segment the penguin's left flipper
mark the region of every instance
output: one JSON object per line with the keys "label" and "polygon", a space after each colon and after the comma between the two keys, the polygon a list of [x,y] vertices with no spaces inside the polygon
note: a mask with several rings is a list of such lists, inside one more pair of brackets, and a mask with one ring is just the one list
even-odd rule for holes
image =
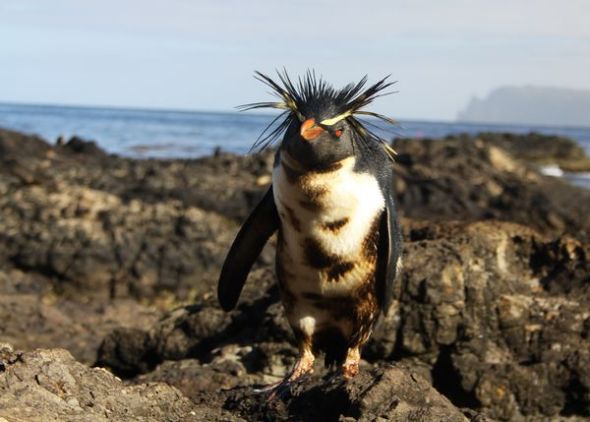
{"label": "penguin's left flipper", "polygon": [[386,206],[380,217],[379,232],[379,238],[377,262],[376,286],[377,298],[382,312],[387,315],[393,296],[393,288],[401,258],[402,243],[401,236],[401,230],[398,223],[397,214],[390,183],[384,191],[386,192],[385,198]]}
{"label": "penguin's left flipper", "polygon": [[279,218],[273,196],[272,185],[262,199],[246,220],[235,239],[228,253],[221,271],[218,286],[218,300],[223,310],[230,311],[235,307],[248,275],[252,266],[270,237],[279,228]]}

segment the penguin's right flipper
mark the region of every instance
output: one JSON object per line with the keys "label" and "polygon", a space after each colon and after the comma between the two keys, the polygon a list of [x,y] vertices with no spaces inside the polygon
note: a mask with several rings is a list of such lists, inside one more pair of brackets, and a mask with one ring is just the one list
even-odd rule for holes
{"label": "penguin's right flipper", "polygon": [[273,195],[272,185],[244,223],[234,241],[228,253],[221,271],[218,286],[218,299],[222,308],[226,311],[232,310],[236,305],[248,275],[252,266],[270,237],[279,227],[280,222]]}

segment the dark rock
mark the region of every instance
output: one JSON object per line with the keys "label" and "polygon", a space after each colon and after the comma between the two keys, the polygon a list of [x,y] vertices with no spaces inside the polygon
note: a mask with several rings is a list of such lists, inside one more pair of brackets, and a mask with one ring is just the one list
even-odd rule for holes
{"label": "dark rock", "polygon": [[[547,239],[531,229],[514,224],[494,222],[433,224],[405,221],[407,242],[404,257],[404,270],[396,288],[396,299],[388,317],[378,326],[362,355],[371,362],[394,361],[408,362],[457,406],[483,410],[490,416],[504,420],[517,420],[534,415],[553,417],[571,413],[585,415],[589,410],[587,397],[590,342],[587,335],[590,318],[590,293],[588,289],[590,269],[588,248],[573,238]],[[253,383],[255,374],[274,374],[278,379],[289,371],[296,355],[295,349],[287,343],[292,338],[272,287],[266,294],[252,300],[247,294],[238,311],[225,318],[218,314],[215,305],[208,311],[206,305],[197,312],[203,318],[193,317],[184,312],[172,314],[149,330],[153,342],[165,346],[154,350],[160,360],[196,358],[205,365],[214,362],[218,349],[226,349],[233,344],[251,348],[250,353],[237,355],[234,360],[249,374],[239,378]],[[257,286],[256,276],[246,286]],[[129,342],[126,335],[119,340]]]}
{"label": "dark rock", "polygon": [[[546,240],[528,229],[510,224],[477,223],[460,230],[453,229],[443,236],[407,243],[404,270],[400,283],[399,328],[388,341],[398,341],[391,358],[397,359],[401,356],[415,356],[431,365],[434,385],[457,405],[485,409],[493,417],[504,420],[517,420],[537,414],[553,417],[569,413],[570,401],[578,404],[576,414],[589,415],[588,386],[586,363],[590,357],[590,343],[584,336],[584,324],[590,310],[588,248],[573,239],[564,238],[557,242]],[[562,252],[557,259],[540,259],[549,256],[556,250]],[[552,283],[560,283],[559,289],[552,287]],[[376,335],[372,341],[381,342]],[[575,379],[575,389],[570,383]]]}
{"label": "dark rock", "polygon": [[97,145],[95,141],[89,141],[76,136],[72,136],[63,146],[63,149],[74,153],[79,154],[91,155],[95,157],[108,155],[104,151]]}
{"label": "dark rock", "polygon": [[[148,382],[161,381],[177,386],[193,403],[180,395],[169,400],[183,410],[186,402],[198,420],[231,420],[239,414],[246,420],[312,417],[311,411],[328,418],[375,420],[382,418],[441,420],[464,416],[433,392],[431,385],[473,420],[582,420],[590,418],[590,310],[589,193],[539,174],[533,167],[511,156],[495,142],[465,136],[439,141],[398,140],[395,189],[402,213],[405,240],[404,270],[397,284],[392,311],[379,325],[363,353],[363,371],[347,387],[318,364],[314,375],[293,390],[295,394],[271,404],[251,389],[279,380],[289,372],[297,356],[274,281],[272,242],[255,265],[237,309],[225,315],[216,304],[215,285],[221,263],[239,226],[235,222],[244,218],[269,185],[273,152],[243,158],[220,151],[214,156],[196,160],[132,160],[106,155],[80,144],[79,152],[46,145],[38,138],[0,130],[0,286],[0,338],[28,351],[37,347],[66,347],[81,361],[107,366],[150,396]],[[0,351],[0,377],[19,364],[18,355]],[[62,420],[80,420],[63,409],[61,403],[46,414]],[[10,389],[0,400],[20,413],[21,406]],[[100,382],[84,371],[79,382]],[[68,359],[51,355],[57,363]],[[115,398],[119,410],[124,397]]]}
{"label": "dark rock", "polygon": [[155,347],[151,343],[151,339],[145,331],[135,328],[118,328],[108,334],[101,344],[98,353],[99,357],[95,365],[99,367],[106,366],[115,370],[118,375],[129,377],[141,372],[147,372],[152,370],[159,361],[150,354]]}
{"label": "dark rock", "polygon": [[228,395],[227,391],[238,386],[252,385],[254,377],[249,375],[243,365],[237,360],[228,359],[222,362],[211,364],[202,364],[195,360],[168,361],[163,363],[153,371],[134,380],[138,383],[163,382],[176,387],[187,397],[197,404],[204,404],[214,408],[221,409]]}
{"label": "dark rock", "polygon": [[[0,263],[51,278],[64,293],[121,297],[151,298],[170,291],[181,300],[205,294],[214,282],[228,246],[238,227],[219,215],[242,221],[269,185],[273,156],[272,150],[256,156],[241,157],[221,152],[215,156],[191,161],[131,160],[91,153],[71,154],[61,148],[37,147],[41,140],[10,132],[2,132],[1,147],[12,154],[16,167],[0,167]],[[443,141],[400,140],[395,143],[400,157],[397,167],[396,192],[402,213],[407,217],[435,221],[458,219],[471,221],[491,218],[531,225],[542,231],[557,234],[566,232],[582,237],[590,225],[590,193],[542,176],[495,147],[468,139]],[[17,144],[25,151],[31,150],[30,156],[19,155]],[[272,261],[267,254],[263,254],[262,262]]]}
{"label": "dark rock", "polygon": [[[466,421],[465,416],[410,368],[402,365],[369,368],[349,383],[333,376],[312,380],[296,387],[295,394],[270,402],[265,394],[256,394],[250,386],[240,386],[245,370],[239,363],[228,359],[218,360],[210,365],[199,365],[196,361],[166,362],[149,375],[137,380],[134,385],[125,385],[120,380],[101,368],[89,368],[75,361],[67,351],[61,349],[15,352],[8,344],[0,344],[0,417],[34,420],[136,420],[189,421],[290,420],[338,420],[342,417],[351,417],[361,421],[384,420],[407,421]],[[159,381],[180,386],[180,390]],[[183,389],[193,400],[182,394]]]}
{"label": "dark rock", "polygon": [[397,139],[393,145],[400,158],[399,163],[394,167],[397,176],[395,187],[399,207],[405,217],[432,221],[459,220],[471,221],[494,219],[515,222],[533,227],[545,233],[559,234],[568,233],[582,238],[590,233],[590,191],[572,186],[561,180],[541,175],[533,168],[509,155],[506,151],[477,139],[465,137],[442,140]]}
{"label": "dark rock", "polygon": [[102,297],[153,297],[162,292],[174,290],[180,298],[204,292],[217,276],[217,272],[233,235],[232,224],[222,217],[194,208],[186,208],[176,202],[151,204],[134,201],[124,203],[117,197],[104,192],[60,183],[56,189],[47,189],[40,186],[27,186],[0,196],[0,207],[3,217],[0,221],[0,262],[25,271],[38,273],[57,281],[56,287],[64,293],[90,295]]}
{"label": "dark rock", "polygon": [[541,165],[555,164],[567,171],[590,171],[590,157],[587,157],[583,148],[571,139],[559,136],[545,135],[533,132],[525,135],[520,135],[509,133],[501,133],[485,132],[477,135],[477,138],[482,140],[488,145],[498,147],[508,152],[516,158],[529,162]]}
{"label": "dark rock", "polygon": [[43,139],[35,135],[29,135],[10,130],[0,129],[0,158],[11,157],[32,158],[41,159],[45,158],[52,149],[50,145]]}
{"label": "dark rock", "polygon": [[96,361],[98,348],[103,338],[114,329],[124,327],[132,328],[154,324],[159,314],[156,310],[148,308],[128,299],[118,299],[110,301],[95,301],[87,303],[61,298],[53,291],[50,281],[42,277],[16,271],[5,272],[0,269],[0,341],[6,341],[21,349],[29,350],[38,347],[59,347],[66,348],[80,360],[85,363],[90,364]]}
{"label": "dark rock", "polygon": [[[205,361],[210,360],[212,351],[229,344],[241,344],[254,342],[283,341],[290,339],[290,329],[283,318],[282,307],[278,302],[278,292],[276,286],[264,288],[273,283],[272,271],[260,269],[253,272],[242,296],[242,302],[237,310],[229,314],[223,312],[213,300],[200,305],[188,306],[173,310],[165,315],[156,323],[144,330],[122,329],[111,333],[104,340],[99,350],[97,365],[106,366],[122,376],[144,373],[153,368],[154,364],[173,359],[198,358]],[[149,357],[149,361],[144,360],[143,356]]]}
{"label": "dark rock", "polygon": [[321,379],[308,379],[283,398],[275,401],[268,401],[265,395],[255,394],[248,388],[235,389],[225,403],[225,408],[236,412],[248,420],[272,420],[373,421],[385,420],[394,421],[467,421],[468,419],[443,396],[439,393],[425,380],[408,368],[398,365],[384,366],[363,371],[348,383],[337,376],[331,375]]}

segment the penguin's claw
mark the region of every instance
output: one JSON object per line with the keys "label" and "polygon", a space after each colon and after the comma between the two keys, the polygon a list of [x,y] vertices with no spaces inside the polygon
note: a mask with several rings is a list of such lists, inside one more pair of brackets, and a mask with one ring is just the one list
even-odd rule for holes
{"label": "penguin's claw", "polygon": [[309,374],[303,374],[303,375],[294,380],[286,379],[281,382],[273,388],[266,391],[270,393],[267,399],[268,402],[272,402],[278,398],[284,399],[288,394],[293,392],[293,387],[295,387],[303,382],[308,378]]}
{"label": "penguin's claw", "polygon": [[278,398],[284,398],[291,389],[291,381],[287,380],[284,380],[277,386],[272,390],[267,398],[267,402],[272,402]]}
{"label": "penguin's claw", "polygon": [[280,387],[285,381],[286,380],[282,380],[277,382],[276,382],[260,388],[253,389],[254,394],[260,394],[270,392]]}
{"label": "penguin's claw", "polygon": [[360,355],[360,351],[358,347],[348,349],[348,352],[344,363],[342,364],[341,369],[342,374],[345,379],[349,380],[358,374],[359,370]]}
{"label": "penguin's claw", "polygon": [[289,390],[290,392],[292,386],[302,380],[308,375],[313,374],[313,357],[305,356],[299,359],[288,376],[283,380],[258,389],[254,389],[254,393],[270,393],[267,401],[273,401],[279,397],[283,397]]}
{"label": "penguin's claw", "polygon": [[350,380],[351,379],[357,375],[359,371],[359,366],[358,362],[352,362],[346,364],[342,366],[341,371],[342,375],[346,380]]}

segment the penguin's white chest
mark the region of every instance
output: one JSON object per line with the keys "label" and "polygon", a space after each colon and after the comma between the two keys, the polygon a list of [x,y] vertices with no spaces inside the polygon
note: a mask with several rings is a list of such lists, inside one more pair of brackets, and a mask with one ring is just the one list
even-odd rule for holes
{"label": "penguin's white chest", "polygon": [[273,194],[281,222],[281,244],[277,253],[277,263],[284,271],[283,281],[294,295],[303,297],[317,295],[324,297],[340,296],[356,289],[375,273],[376,254],[366,249],[376,249],[375,235],[381,214],[385,206],[385,200],[375,177],[367,173],[354,171],[355,157],[349,157],[320,172],[299,173],[289,157],[283,155],[279,165],[273,170]]}

